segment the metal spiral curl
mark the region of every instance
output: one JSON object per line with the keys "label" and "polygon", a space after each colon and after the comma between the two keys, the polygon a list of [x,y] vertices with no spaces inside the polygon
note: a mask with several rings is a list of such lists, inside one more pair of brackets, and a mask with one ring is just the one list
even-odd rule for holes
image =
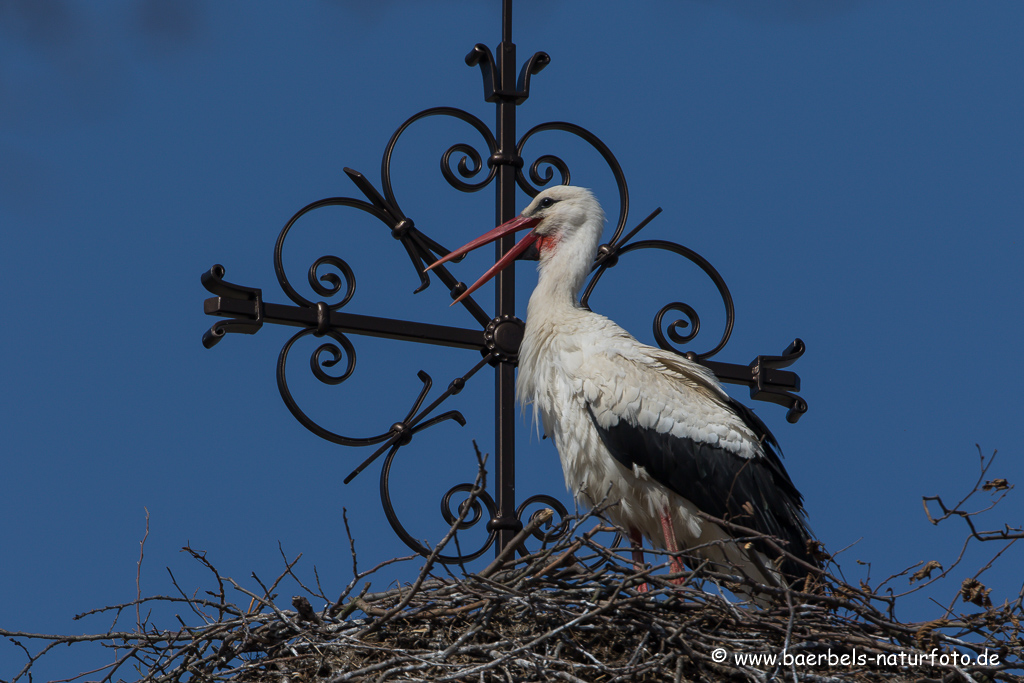
{"label": "metal spiral curl", "polygon": [[[676,243],[662,240],[646,240],[610,248],[609,252],[613,255],[599,266],[591,280],[585,288],[580,300],[582,306],[589,307],[588,300],[596,285],[607,270],[618,263],[619,258],[633,251],[645,249],[657,249],[674,253],[682,256],[698,266],[714,283],[721,297],[725,310],[726,320],[722,336],[717,345],[707,352],[693,355],[696,359],[703,360],[714,356],[727,344],[733,329],[735,317],[735,309],[731,294],[722,276],[707,260],[692,250]],[[660,348],[682,354],[685,352],[672,343],[687,344],[695,339],[700,330],[700,319],[695,309],[689,305],[681,302],[673,302],[661,308],[655,316],[653,325],[655,338]],[[676,320],[668,326],[668,339],[662,331],[663,317],[670,311],[678,311],[687,316],[688,321]],[[678,329],[688,325],[692,329],[686,334],[680,334]]]}
{"label": "metal spiral curl", "polygon": [[[465,192],[472,192],[483,188],[489,181],[489,177],[481,184],[474,185],[464,182],[455,176],[451,169],[451,158],[453,154],[461,154],[457,167],[459,175],[466,179],[471,178],[479,174],[483,166],[482,158],[473,146],[462,143],[458,143],[449,148],[442,156],[440,166],[442,174],[450,185]],[[467,159],[471,162],[473,166],[467,165]]]}
{"label": "metal spiral curl", "polygon": [[541,504],[553,510],[558,516],[558,522],[549,521],[546,525],[549,530],[545,531],[541,525],[532,532],[532,536],[545,543],[556,542],[566,536],[571,530],[569,513],[567,509],[558,499],[546,494],[538,494],[525,499],[516,510],[516,516],[524,525],[540,514],[542,510],[535,511],[528,520],[524,520],[523,516],[530,505]]}
{"label": "metal spiral curl", "polygon": [[[308,281],[311,288],[322,297],[334,297],[341,289],[343,278],[346,289],[343,299],[338,303],[328,307],[331,310],[338,310],[347,304],[355,294],[356,282],[354,274],[350,266],[343,260],[335,256],[326,255],[319,258],[310,266],[308,273]],[[319,273],[319,269],[325,265],[330,265],[341,271],[342,278],[331,272]]]}
{"label": "metal spiral curl", "polygon": [[[307,328],[297,333],[282,347],[277,364],[277,382],[281,398],[295,418],[306,428],[318,436],[333,443],[349,446],[365,446],[382,442],[391,436],[390,432],[366,438],[355,438],[343,436],[324,428],[307,415],[298,405],[291,393],[287,381],[287,362],[290,351],[295,342],[306,336],[317,334],[316,328]],[[322,344],[313,351],[310,358],[310,366],[315,378],[328,385],[337,385],[348,379],[354,370],[356,361],[354,348],[349,340],[339,332],[331,330],[325,334],[338,344],[329,343]],[[340,376],[333,376],[324,371],[324,367],[331,368],[340,363],[343,357],[347,358],[346,371]],[[323,353],[329,353],[333,358],[326,360],[322,359]]]}
{"label": "metal spiral curl", "polygon": [[[461,531],[472,527],[484,519],[484,511],[479,498],[484,495],[484,491],[475,499],[467,498],[459,504],[458,514],[452,511],[451,502],[452,497],[458,493],[472,494],[475,487],[473,484],[464,483],[452,487],[442,498],[440,506],[442,517],[449,526],[456,524],[460,515],[468,509],[472,516],[468,516],[456,526]],[[494,516],[494,509],[489,509],[489,519]]]}
{"label": "metal spiral curl", "polygon": [[[461,109],[450,107],[435,107],[420,112],[407,119],[394,133],[388,143],[383,156],[381,173],[384,195],[389,203],[395,207],[399,206],[392,187],[391,176],[391,159],[398,141],[404,132],[415,122],[432,116],[448,116],[468,123],[481,135],[488,150],[488,158],[497,152],[497,142],[487,125],[475,116]],[[484,167],[483,158],[472,145],[464,143],[457,143],[446,150],[441,158],[441,171],[446,181],[454,188],[467,193],[475,192],[484,189],[497,175],[497,166],[492,164],[486,177],[476,183],[470,183],[460,179],[451,168],[452,155],[461,154],[457,167],[459,176],[466,179],[475,177],[481,173]],[[472,164],[467,163],[467,158]]]}
{"label": "metal spiral curl", "polygon": [[[446,523],[450,526],[456,523],[459,517],[469,506],[466,518],[458,526],[459,530],[469,529],[482,521],[492,519],[497,513],[497,507],[492,497],[485,489],[481,489],[473,502],[468,498],[459,503],[459,512],[452,512],[451,502],[454,495],[458,493],[472,494],[476,485],[465,483],[452,487],[443,497],[441,503],[441,513]],[[383,463],[380,478],[380,496],[386,517],[397,536],[412,550],[424,556],[429,556],[432,550],[412,536],[401,523],[393,507],[389,489],[389,480],[392,462],[402,444],[396,444],[390,450]],[[472,561],[482,556],[494,543],[498,533],[492,529],[479,549],[469,553],[460,550],[459,555],[440,554],[435,558],[441,564],[454,564]]]}
{"label": "metal spiral curl", "polygon": [[[331,338],[340,344],[344,351],[334,344],[329,342],[322,344],[311,354],[310,361],[311,371],[320,382],[330,385],[337,385],[347,380],[353,372],[356,364],[356,354],[353,345],[343,334],[332,331],[327,333]],[[340,376],[329,375],[323,368],[334,368],[343,358],[347,358],[346,371]],[[324,353],[330,353],[332,358],[326,361],[321,358]]]}
{"label": "metal spiral curl", "polygon": [[[552,168],[557,169],[561,177],[561,185],[569,185],[571,181],[571,174],[566,163],[559,157],[550,154],[539,157],[530,167],[530,179],[533,184],[540,186],[544,186],[551,182],[554,176]],[[542,164],[546,164],[543,175],[540,174],[540,168]]]}
{"label": "metal spiral curl", "polygon": [[[582,139],[597,151],[607,163],[615,179],[619,194],[620,202],[619,220],[611,240],[613,244],[621,235],[628,219],[629,202],[628,189],[623,170],[608,146],[599,138],[588,130],[578,125],[566,122],[546,122],[533,127],[522,136],[517,144],[517,154],[521,157],[526,144],[535,134],[546,131],[559,131],[568,133]],[[562,184],[567,185],[570,181],[570,173],[567,164],[559,157],[552,155],[542,155],[530,166],[530,182],[519,168],[516,173],[516,182],[521,189],[531,197],[536,196],[540,191],[537,186],[544,186],[553,179],[552,167],[558,170],[562,178]],[[540,174],[540,164],[549,164],[544,175]]]}
{"label": "metal spiral curl", "polygon": [[[307,205],[293,215],[279,233],[274,252],[274,265],[278,281],[287,296],[298,305],[306,307],[315,308],[317,304],[299,294],[289,281],[283,263],[283,253],[286,240],[292,229],[301,217],[312,211],[329,206],[345,206],[359,209],[372,215],[386,224],[390,224],[388,215],[373,205],[363,201],[345,197],[334,197],[320,200]],[[341,279],[345,282],[345,293],[341,301],[327,306],[330,311],[337,310],[349,303],[355,292],[355,278],[352,270],[345,261],[335,256],[322,256],[312,264],[307,274],[308,283],[317,294],[324,297],[336,296],[341,290]],[[319,273],[320,268],[326,265],[333,266],[341,272],[342,278],[333,273]]]}
{"label": "metal spiral curl", "polygon": [[[670,311],[682,312],[688,320],[676,320],[669,324],[666,330],[669,338],[676,344],[686,344],[693,340],[700,331],[700,319],[694,308],[684,302],[673,302],[663,307],[656,315],[654,320],[653,331],[658,344],[662,348],[667,348],[669,343],[662,331],[663,317]],[[686,334],[680,334],[677,330],[688,326],[691,330]]]}

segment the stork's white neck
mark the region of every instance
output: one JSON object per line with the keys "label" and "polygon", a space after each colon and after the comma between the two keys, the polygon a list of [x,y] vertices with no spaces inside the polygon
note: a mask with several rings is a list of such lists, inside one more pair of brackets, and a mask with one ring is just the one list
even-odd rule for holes
{"label": "stork's white neck", "polygon": [[538,283],[530,299],[528,318],[541,309],[578,308],[577,299],[580,291],[593,263],[603,229],[604,216],[599,207],[596,212],[591,212],[581,224],[561,226],[556,235],[555,244],[541,250],[538,266]]}

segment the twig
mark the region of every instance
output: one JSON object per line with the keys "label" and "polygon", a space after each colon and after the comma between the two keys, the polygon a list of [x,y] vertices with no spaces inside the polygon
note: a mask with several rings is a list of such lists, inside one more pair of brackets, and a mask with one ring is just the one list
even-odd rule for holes
{"label": "twig", "polygon": [[139,631],[145,630],[142,623],[141,618],[140,607],[142,603],[141,580],[141,570],[144,554],[145,543],[148,538],[149,532],[149,523],[150,517],[148,508],[144,507],[145,513],[145,532],[140,544],[140,553],[137,565],[137,571],[136,582],[137,594],[136,605],[137,627]]}

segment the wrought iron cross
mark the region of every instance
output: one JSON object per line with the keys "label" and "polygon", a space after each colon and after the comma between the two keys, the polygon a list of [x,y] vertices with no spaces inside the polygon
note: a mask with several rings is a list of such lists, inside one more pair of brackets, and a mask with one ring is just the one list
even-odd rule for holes
{"label": "wrought iron cross", "polygon": [[[485,491],[463,529],[483,520],[481,504],[488,509],[487,538],[478,550],[439,557],[440,562],[454,563],[479,558],[493,545],[499,554],[523,527],[522,516],[530,505],[543,502],[564,518],[568,512],[556,498],[540,493],[516,504],[514,374],[524,323],[515,316],[514,268],[497,275],[494,314],[490,314],[470,297],[461,302],[482,329],[468,329],[348,313],[341,310],[355,294],[355,276],[349,264],[335,256],[321,256],[310,267],[306,278],[313,291],[324,298],[343,297],[335,304],[311,301],[300,295],[291,284],[283,267],[282,249],[293,225],[305,214],[327,206],[344,206],[362,210],[383,222],[404,248],[420,279],[419,293],[431,284],[424,267],[448,251],[420,230],[401,209],[391,187],[391,157],[397,141],[409,126],[426,117],[445,116],[465,121],[478,131],[490,154],[485,160],[472,145],[455,144],[442,155],[441,171],[449,185],[464,192],[476,192],[495,182],[497,224],[514,217],[516,187],[533,196],[559,172],[563,184],[570,183],[568,164],[554,155],[540,155],[525,174],[522,150],[534,134],[559,130],[584,140],[602,155],[617,181],[621,216],[610,241],[600,248],[592,278],[580,299],[584,307],[602,275],[628,253],[653,248],[679,254],[701,268],[716,285],[726,310],[725,330],[718,344],[707,353],[684,352],[672,345],[692,342],[701,327],[697,312],[690,305],[677,301],[664,306],[654,318],[654,334],[658,345],[706,365],[723,382],[748,385],[752,399],[775,402],[788,408],[787,420],[795,423],[808,407],[799,395],[799,376],[783,369],[802,356],[804,345],[798,338],[779,356],[758,356],[747,366],[708,360],[728,343],[734,320],[733,300],[721,276],[704,258],[680,244],[662,240],[629,241],[660,212],[660,208],[623,236],[628,217],[628,192],[624,174],[610,149],[590,131],[569,122],[544,122],[516,138],[516,108],[529,98],[530,79],[551,62],[547,53],[537,52],[526,61],[516,77],[516,47],[512,40],[512,0],[502,0],[502,38],[495,56],[486,45],[476,44],[465,59],[467,65],[481,67],[485,100],[496,107],[495,133],[476,116],[457,108],[439,107],[421,111],[404,122],[391,137],[382,158],[381,193],[359,171],[344,170],[365,198],[334,197],[314,202],[300,209],[281,230],[273,253],[277,279],[293,306],[264,302],[261,289],[236,285],[224,280],[225,268],[217,264],[202,276],[203,285],[213,296],[204,302],[205,313],[222,318],[203,335],[203,345],[210,349],[228,333],[256,334],[266,323],[302,328],[282,347],[277,364],[277,382],[283,401],[298,421],[319,437],[343,446],[381,445],[348,476],[346,484],[387,451],[381,471],[380,492],[386,516],[398,536],[414,550],[426,555],[431,551],[405,530],[391,504],[388,475],[396,452],[421,431],[445,420],[466,421],[457,410],[434,414],[444,401],[457,393],[487,364],[495,371],[495,445],[494,498]],[[350,377],[355,368],[355,353],[347,333],[475,350],[483,357],[424,408],[433,381],[425,371],[418,372],[423,387],[406,416],[379,435],[363,438],[346,437],[324,428],[302,410],[288,388],[285,371],[292,344],[309,335],[331,339],[314,350],[310,365],[315,378],[328,385],[338,385]],[[443,266],[431,270],[455,299],[467,288]],[[442,497],[442,512],[449,525],[458,519],[450,504],[454,495],[468,492],[473,485],[460,483]],[[496,259],[514,245],[511,235],[497,242]],[[325,372],[345,359],[345,371],[338,377]],[[669,312],[686,316],[662,327]],[[451,167],[458,154],[457,174]],[[486,168],[486,176],[472,183]]]}

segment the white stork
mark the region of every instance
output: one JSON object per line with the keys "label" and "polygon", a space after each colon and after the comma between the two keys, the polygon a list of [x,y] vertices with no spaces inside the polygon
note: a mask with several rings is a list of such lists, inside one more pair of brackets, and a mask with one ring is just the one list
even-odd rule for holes
{"label": "white stork", "polygon": [[[708,369],[677,354],[640,343],[612,320],[579,306],[578,295],[594,261],[605,222],[604,211],[588,189],[558,185],[539,193],[522,214],[437,261],[433,267],[524,228],[532,231],[459,298],[467,296],[517,258],[538,258],[538,283],[530,299],[519,359],[517,398],[524,405],[531,403],[546,435],[552,437],[560,456],[567,486],[578,502],[590,507],[608,502],[607,516],[629,532],[635,563],[642,565],[641,535],[670,553],[685,548],[727,570],[731,568],[760,583],[779,587],[784,578],[805,577],[809,571],[798,563],[778,558],[764,542],[733,541],[729,531],[696,515],[700,511],[781,540],[788,552],[813,566],[802,498],[780,462],[777,443],[764,424],[748,409],[731,399]],[[675,573],[684,568],[676,556],[670,566]]]}

